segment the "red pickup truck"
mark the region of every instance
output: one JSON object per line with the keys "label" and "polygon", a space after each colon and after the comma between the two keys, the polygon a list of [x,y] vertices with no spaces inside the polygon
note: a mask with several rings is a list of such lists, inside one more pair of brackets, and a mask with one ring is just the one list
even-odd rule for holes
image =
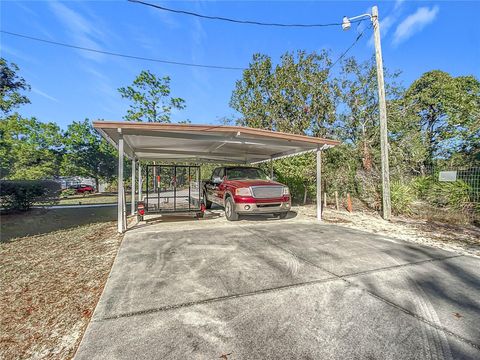
{"label": "red pickup truck", "polygon": [[243,215],[263,213],[272,214],[278,216],[282,219],[286,217],[291,207],[291,199],[288,187],[269,178],[262,169],[253,167],[218,167],[213,171],[211,179],[205,182],[203,186],[203,194],[206,208],[209,209],[214,203],[225,208],[225,214],[227,219],[231,221],[238,221],[239,215]]}

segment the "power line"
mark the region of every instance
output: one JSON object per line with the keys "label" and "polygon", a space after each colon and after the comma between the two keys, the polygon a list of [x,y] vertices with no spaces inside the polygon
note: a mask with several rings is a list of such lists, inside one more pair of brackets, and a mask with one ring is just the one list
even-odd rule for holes
{"label": "power line", "polygon": [[0,30],[0,32],[9,35],[54,45],[66,47],[90,52],[119,57],[140,60],[148,61],[167,64],[194,67],[215,69],[226,70],[246,70],[243,68],[237,67],[210,65],[191,63],[173,61],[158,59],[126,54],[100,50],[85,47],[54,41],[44,39],[27,35],[12,32],[3,30]]}
{"label": "power line", "polygon": [[[343,23],[318,23],[310,24],[288,23],[274,23],[255,21],[234,19],[225,17],[213,16],[204,15],[199,13],[188,11],[169,8],[155,4],[150,3],[139,0],[128,0],[129,2],[136,3],[155,8],[161,10],[174,13],[186,15],[212,20],[216,20],[240,24],[264,26],[283,27],[292,27],[305,28],[322,27],[341,26]],[[360,19],[352,22],[360,22],[365,19]]]}
{"label": "power line", "polygon": [[344,58],[347,54],[358,42],[365,32],[366,31],[371,28],[372,28],[372,25],[370,25],[370,26],[366,28],[359,34],[351,45],[335,60],[329,68],[329,70],[333,68],[338,62]]}
{"label": "power line", "polygon": [[[0,32],[9,35],[39,42],[85,51],[130,59],[141,60],[182,66],[206,68],[213,69],[242,71],[248,69],[241,67],[221,66],[190,63],[173,61],[164,60],[133,55],[119,53],[88,48],[70,44],[48,40],[27,35],[17,33],[4,30],[0,30]],[[344,58],[347,54],[358,42],[367,30],[371,28],[371,25],[362,31],[356,38],[352,44],[333,62],[327,70],[329,71],[340,61]]]}

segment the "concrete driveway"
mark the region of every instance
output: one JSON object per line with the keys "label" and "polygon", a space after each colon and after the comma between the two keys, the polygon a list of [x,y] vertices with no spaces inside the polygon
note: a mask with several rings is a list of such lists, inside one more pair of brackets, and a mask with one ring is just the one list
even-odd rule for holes
{"label": "concrete driveway", "polygon": [[480,359],[480,259],[465,256],[433,248],[390,239],[337,226],[296,219],[229,223],[222,219],[204,221],[149,225],[127,232],[103,294],[77,353],[76,359],[360,359]]}

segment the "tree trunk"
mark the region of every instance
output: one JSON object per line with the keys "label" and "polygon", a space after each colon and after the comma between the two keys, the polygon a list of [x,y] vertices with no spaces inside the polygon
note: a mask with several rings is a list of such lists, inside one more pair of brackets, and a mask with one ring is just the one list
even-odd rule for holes
{"label": "tree trunk", "polygon": [[366,172],[370,172],[372,168],[372,158],[368,144],[366,139],[364,139],[363,144],[363,155],[362,160],[364,169]]}
{"label": "tree trunk", "polygon": [[94,178],[95,182],[95,188],[96,192],[99,192],[99,181],[98,177],[96,177]]}

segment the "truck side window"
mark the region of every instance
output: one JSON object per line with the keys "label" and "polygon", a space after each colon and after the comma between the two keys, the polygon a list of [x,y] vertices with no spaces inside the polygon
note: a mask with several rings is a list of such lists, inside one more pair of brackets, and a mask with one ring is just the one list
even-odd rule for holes
{"label": "truck side window", "polygon": [[214,178],[219,176],[218,173],[220,172],[220,168],[216,168],[216,170],[215,168],[212,174],[211,180],[215,179]]}
{"label": "truck side window", "polygon": [[225,177],[224,168],[220,168],[219,170],[220,170],[218,174],[218,178],[219,177],[223,180],[224,175]]}

